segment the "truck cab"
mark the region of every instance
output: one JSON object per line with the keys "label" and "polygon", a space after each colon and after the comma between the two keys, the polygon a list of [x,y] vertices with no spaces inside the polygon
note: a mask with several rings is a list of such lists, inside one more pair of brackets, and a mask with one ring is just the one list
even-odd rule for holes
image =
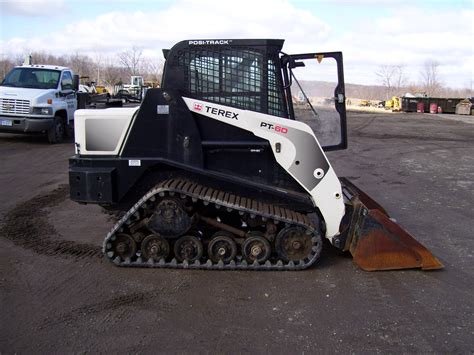
{"label": "truck cab", "polygon": [[139,76],[131,76],[131,86],[140,86],[140,87],[144,86],[144,82],[143,77]]}
{"label": "truck cab", "polygon": [[120,94],[123,96],[138,100],[138,101],[142,101],[144,98],[147,88],[145,84],[144,80],[142,76],[131,76],[130,80],[130,84],[124,84],[122,89],[120,90]]}
{"label": "truck cab", "polygon": [[24,65],[13,68],[5,77],[0,86],[0,132],[15,133],[47,133],[49,143],[61,143],[67,131],[73,127],[74,112],[77,108],[76,92],[78,87],[78,81],[71,68],[49,65]]}

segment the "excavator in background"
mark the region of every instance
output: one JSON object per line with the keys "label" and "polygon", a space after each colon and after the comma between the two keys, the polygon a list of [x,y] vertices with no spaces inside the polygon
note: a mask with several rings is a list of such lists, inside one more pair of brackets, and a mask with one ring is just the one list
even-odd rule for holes
{"label": "excavator in background", "polygon": [[[345,96],[342,52],[291,54],[282,53],[283,40],[264,39],[183,40],[164,52],[165,64],[161,88],[149,89],[140,107],[77,111],[75,118],[75,155],[69,160],[70,199],[78,202],[99,204],[119,213],[119,219],[105,238],[102,248],[106,257],[118,266],[172,268],[239,270],[301,270],[313,265],[321,255],[323,237],[341,251],[349,251],[358,266],[367,271],[415,268],[427,270],[443,268],[439,260],[396,223],[381,206],[347,179],[338,178],[324,152],[347,148]],[[318,106],[309,100],[297,78],[306,71],[312,77],[321,67],[335,70],[334,99]],[[291,90],[296,84],[302,92],[306,105],[293,105]]]}
{"label": "excavator in background", "polygon": [[396,96],[394,96],[390,99],[385,101],[385,108],[386,110],[390,110],[393,112],[400,112],[402,108],[401,98]]}

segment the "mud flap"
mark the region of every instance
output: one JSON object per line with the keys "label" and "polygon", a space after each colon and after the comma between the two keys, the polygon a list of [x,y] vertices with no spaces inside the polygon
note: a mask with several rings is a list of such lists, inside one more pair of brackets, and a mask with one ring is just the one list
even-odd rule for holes
{"label": "mud flap", "polygon": [[348,213],[345,219],[345,229],[341,246],[344,251],[350,251],[353,257],[353,262],[365,271],[387,270],[420,268],[424,270],[430,270],[444,268],[443,264],[427,249],[412,236],[391,219],[386,211],[375,201],[345,178],[340,178],[344,194],[348,202]]}

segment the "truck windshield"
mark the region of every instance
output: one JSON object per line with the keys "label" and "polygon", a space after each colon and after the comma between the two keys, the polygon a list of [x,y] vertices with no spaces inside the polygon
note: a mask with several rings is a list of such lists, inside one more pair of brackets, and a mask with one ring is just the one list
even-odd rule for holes
{"label": "truck windshield", "polygon": [[9,72],[1,84],[1,86],[18,87],[26,88],[45,89],[53,89],[57,88],[61,72],[57,70],[53,70],[34,68],[26,67],[28,68],[18,67]]}

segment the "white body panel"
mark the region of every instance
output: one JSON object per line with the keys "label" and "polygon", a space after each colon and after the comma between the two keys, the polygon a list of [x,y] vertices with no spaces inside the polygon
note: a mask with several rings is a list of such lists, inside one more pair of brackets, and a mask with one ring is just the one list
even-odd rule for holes
{"label": "white body panel", "polygon": [[[326,237],[330,239],[339,234],[340,223],[345,213],[345,209],[340,182],[328,161],[311,128],[305,123],[246,110],[242,110],[208,102],[183,97],[189,110],[222,122],[244,129],[269,142],[276,160],[310,195],[316,207],[321,211],[326,227]],[[103,110],[77,110],[75,116],[75,131],[76,153],[84,155],[119,155],[121,147],[126,140],[129,129],[133,124],[134,117],[139,107],[133,108],[111,108]],[[323,165],[328,166],[324,174],[318,178],[318,184],[313,188],[308,189],[307,180],[308,176],[299,176],[292,172],[292,167],[297,159],[302,161],[301,165],[304,165],[305,156],[321,154],[324,164],[308,173],[316,176],[317,170],[323,170]],[[269,129],[261,126],[263,121],[286,130],[288,134]],[[219,111],[238,114],[238,119],[231,118],[232,114],[227,116],[214,114]],[[277,143],[279,143],[281,151],[277,152]],[[295,141],[301,136],[303,142]],[[108,149],[99,149],[105,144]],[[214,111],[207,112],[206,108],[210,108]]]}
{"label": "white body panel", "polygon": [[[314,203],[320,211],[325,221],[326,227],[326,237],[329,239],[339,234],[340,223],[345,212],[345,208],[342,195],[342,189],[338,178],[327,160],[321,147],[311,128],[303,122],[295,121],[246,110],[242,110],[204,101],[182,97],[191,111],[246,130],[251,132],[255,135],[269,141],[275,157],[277,161],[297,182],[301,184],[311,196]],[[297,156],[313,154],[322,154],[329,167],[325,175],[321,177],[319,183],[309,191],[300,178],[291,173],[290,169]],[[295,130],[307,133],[313,138],[321,152],[305,152],[297,151],[295,142],[286,137],[282,134],[261,126],[263,120],[276,126],[290,130]],[[238,114],[238,119],[232,118],[232,113],[227,116],[213,113],[212,109]],[[277,153],[276,148],[276,143],[280,143],[281,150]],[[211,106],[211,110],[206,108]]]}
{"label": "white body panel", "polygon": [[130,126],[135,113],[138,111],[139,107],[131,108],[110,108],[102,110],[91,109],[79,110],[75,111],[75,132],[76,154],[89,155],[118,155],[119,150]]}

